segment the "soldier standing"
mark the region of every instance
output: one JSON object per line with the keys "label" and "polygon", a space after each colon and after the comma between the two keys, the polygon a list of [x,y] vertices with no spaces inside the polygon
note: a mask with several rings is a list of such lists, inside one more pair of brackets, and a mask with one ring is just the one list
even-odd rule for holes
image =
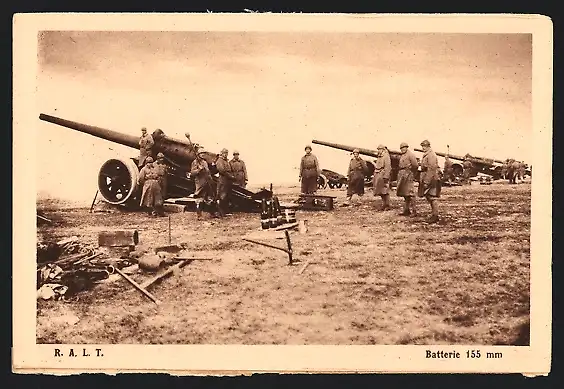
{"label": "soldier standing", "polygon": [[444,166],[444,175],[445,181],[446,181],[450,184],[454,181],[453,174],[453,164],[448,155],[446,157],[445,155]]}
{"label": "soldier standing", "polygon": [[157,159],[154,165],[159,175],[159,182],[161,189],[161,194],[164,200],[166,197],[167,179],[167,175],[168,167],[165,162],[164,159],[164,155],[161,151],[157,155]]}
{"label": "soldier standing", "polygon": [[513,183],[517,184],[520,182],[519,179],[520,162],[515,160],[513,160],[512,163],[512,169],[511,169],[513,173],[512,175],[513,179]]}
{"label": "soldier standing", "polygon": [[509,159],[506,159],[502,166],[501,171],[501,175],[503,179],[507,179],[508,177],[508,171]]}
{"label": "soldier standing", "polygon": [[312,148],[308,144],[305,148],[306,154],[302,157],[300,165],[300,169],[299,178],[301,182],[301,194],[313,194],[316,192],[318,185],[318,178],[321,173],[320,165],[316,156],[311,154]]}
{"label": "soldier standing", "polygon": [[141,207],[145,207],[149,208],[149,214],[152,215],[164,216],[163,207],[163,202],[159,180],[159,174],[153,163],[153,158],[149,156],[145,161],[145,166],[141,169],[138,180],[139,185],[142,186],[142,194],[140,202]]}
{"label": "soldier standing", "polygon": [[229,207],[229,196],[232,183],[235,179],[231,165],[228,159],[228,150],[224,148],[221,151],[220,155],[217,160],[216,165],[219,173],[219,177],[217,187],[217,201],[219,216],[222,217],[226,215]]}
{"label": "soldier standing", "polygon": [[243,160],[239,159],[239,152],[235,150],[233,153],[233,158],[230,162],[235,178],[235,184],[244,188],[246,187],[248,181],[248,177],[247,173],[246,166]]}
{"label": "soldier standing", "polygon": [[207,163],[201,156],[202,152],[197,152],[196,156],[191,165],[190,174],[194,176],[196,187],[194,194],[196,200],[197,218],[201,219],[203,207],[203,202],[210,203],[213,199],[215,195],[213,188],[213,180]]}
{"label": "soldier standing", "polygon": [[383,204],[381,210],[385,211],[390,209],[389,195],[391,168],[391,159],[387,149],[384,145],[379,145],[377,149],[378,151],[378,156],[375,162],[375,167],[373,179],[373,186],[374,196],[380,195]]}
{"label": "soldier standing", "polygon": [[464,183],[466,184],[470,184],[470,178],[473,166],[472,162],[470,160],[470,156],[466,154],[463,164],[463,173]]}
{"label": "soldier standing", "polygon": [[519,174],[519,179],[522,183],[524,181],[526,166],[527,165],[523,162],[519,161],[519,170],[518,168]]}
{"label": "soldier standing", "polygon": [[418,169],[419,165],[416,156],[408,149],[409,145],[404,142],[400,144],[401,155],[398,166],[399,168],[397,182],[397,196],[404,197],[404,209],[400,216],[417,216],[416,207],[414,183],[415,177],[415,173]]}
{"label": "soldier standing", "polygon": [[432,211],[432,215],[428,222],[435,223],[439,221],[438,212],[438,207],[436,199],[440,197],[441,188],[439,176],[439,167],[437,157],[434,151],[430,147],[430,143],[428,140],[424,140],[420,145],[423,147],[424,153],[421,160],[421,170],[420,181],[418,189],[418,193],[419,197],[425,197],[431,206]]}
{"label": "soldier standing", "polygon": [[364,180],[365,174],[368,170],[367,164],[359,155],[359,150],[354,148],[353,153],[353,157],[349,163],[348,174],[347,201],[343,205],[348,205],[351,201],[354,194],[356,194],[361,198],[364,194]]}
{"label": "soldier standing", "polygon": [[145,163],[147,157],[152,156],[152,149],[154,145],[154,141],[152,136],[146,132],[148,131],[144,126],[141,130],[142,134],[139,141],[139,148],[140,152],[139,157],[139,165],[140,169]]}

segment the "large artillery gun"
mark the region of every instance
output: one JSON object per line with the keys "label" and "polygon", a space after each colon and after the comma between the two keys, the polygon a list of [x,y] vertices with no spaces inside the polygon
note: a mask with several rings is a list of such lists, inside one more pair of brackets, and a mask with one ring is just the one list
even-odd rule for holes
{"label": "large artillery gun", "polygon": [[[359,150],[359,154],[376,158],[378,157],[378,152],[370,149],[350,146],[345,145],[341,144],[328,142],[317,140],[312,140],[312,144],[317,144],[333,148],[351,152],[356,149]],[[399,160],[401,156],[401,151],[392,150],[388,149],[390,157],[391,163],[391,172],[390,181],[397,181],[397,177],[399,169]],[[368,171],[364,173],[366,178],[370,178],[374,173],[375,167],[374,162],[368,160],[367,163]],[[417,172],[416,177],[417,181],[419,178]]]}
{"label": "large artillery gun", "polygon": [[[470,176],[474,177],[481,173],[490,176],[495,179],[500,179],[502,176],[503,165],[505,162],[500,160],[481,157],[477,157],[467,154],[464,156],[455,155],[448,153],[434,151],[437,156],[446,157],[448,156],[451,160],[460,161],[464,162],[467,158],[472,163],[472,167],[470,171]],[[464,169],[463,164],[454,162],[452,165],[453,173],[454,177],[462,177]],[[424,152],[422,149],[414,148],[414,151]]]}
{"label": "large artillery gun", "polygon": [[[154,154],[161,152],[165,155],[165,161],[168,167],[166,183],[165,199],[189,197],[195,190],[195,182],[189,173],[192,162],[199,156],[207,162],[214,179],[217,173],[216,162],[219,154],[203,151],[197,154],[197,145],[167,136],[162,130],[157,129],[152,134],[155,143],[153,149]],[[142,188],[138,184],[139,170],[137,156],[128,159],[120,158],[112,158],[103,163],[98,174],[98,189],[103,198],[110,204],[127,206],[133,208],[138,207]],[[139,137],[104,128],[97,127],[41,113],[39,117],[40,120],[81,132],[115,143],[139,150]],[[234,184],[231,190],[231,200],[234,211],[253,212],[260,212],[262,199],[269,199],[273,196],[271,191],[264,189],[257,192],[253,192]]]}

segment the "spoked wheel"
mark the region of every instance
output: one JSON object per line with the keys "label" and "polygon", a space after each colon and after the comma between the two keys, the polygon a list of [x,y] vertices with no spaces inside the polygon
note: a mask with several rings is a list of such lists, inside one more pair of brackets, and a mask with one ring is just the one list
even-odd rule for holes
{"label": "spoked wheel", "polygon": [[318,177],[318,188],[321,189],[326,189],[328,184],[328,181],[326,177],[322,174]]}
{"label": "spoked wheel", "polygon": [[138,190],[137,180],[139,175],[139,171],[136,165],[132,160],[110,159],[104,163],[100,169],[98,177],[98,187],[101,194],[108,203],[115,204],[124,204],[133,200]]}

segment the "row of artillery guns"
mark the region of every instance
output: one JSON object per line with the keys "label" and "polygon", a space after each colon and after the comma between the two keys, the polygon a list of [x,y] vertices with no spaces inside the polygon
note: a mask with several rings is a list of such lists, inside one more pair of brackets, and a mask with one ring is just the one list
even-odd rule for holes
{"label": "row of artillery guns", "polygon": [[[192,162],[197,158],[196,150],[197,146],[189,142],[172,138],[166,135],[160,128],[152,133],[155,144],[152,150],[154,154],[161,152],[165,155],[165,161],[168,167],[166,183],[165,199],[180,198],[188,198],[195,190],[195,182],[189,173]],[[113,158],[108,160],[101,165],[98,175],[98,190],[106,202],[115,205],[121,205],[134,209],[139,206],[142,187],[138,186],[139,169],[137,156],[128,159],[120,158]],[[139,137],[104,128],[98,127],[64,119],[41,113],[38,119],[100,138],[105,140],[139,150]],[[233,184],[231,190],[231,196],[232,210],[236,212],[260,212],[263,199],[271,200],[273,194],[271,190],[264,189],[254,192]],[[213,180],[217,180],[217,173],[216,162],[219,154],[204,151],[199,155],[208,163]]]}
{"label": "row of artillery guns", "polygon": [[[454,177],[463,177],[464,171],[463,162],[467,159],[473,164],[470,173],[470,177],[475,177],[480,173],[491,177],[494,179],[499,179],[503,177],[505,161],[480,157],[475,157],[469,154],[462,156],[435,151],[436,155],[442,157],[449,157],[453,162],[452,168]],[[339,188],[347,183],[347,178],[340,174],[327,169],[323,169],[319,185],[322,187]],[[356,149],[359,149],[359,154],[376,158],[379,155],[377,151],[369,149],[318,140],[312,140],[312,143],[325,146],[332,148],[351,152]],[[390,180],[396,182],[399,169],[399,160],[402,152],[388,149],[391,161],[392,170]],[[367,161],[368,171],[364,174],[368,179],[374,174],[374,165],[371,161]],[[526,174],[531,175],[531,167],[527,167]],[[416,148],[412,149],[417,152],[424,152],[422,149]],[[419,179],[419,171],[416,175],[416,179]]]}

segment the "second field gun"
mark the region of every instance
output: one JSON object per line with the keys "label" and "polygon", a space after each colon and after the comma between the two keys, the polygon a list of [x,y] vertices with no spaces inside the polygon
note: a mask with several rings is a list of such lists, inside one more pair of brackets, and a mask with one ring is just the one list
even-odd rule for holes
{"label": "second field gun", "polygon": [[[318,140],[312,140],[312,143],[330,147],[333,148],[351,152],[356,149],[359,149],[359,154],[372,157],[377,159],[378,152],[375,150],[350,146],[334,143],[327,142]],[[401,156],[401,151],[392,150],[388,149],[391,161],[391,172],[390,181],[396,181],[399,168],[399,160]],[[365,174],[366,178],[370,178],[374,173],[374,162],[367,160],[367,164],[368,170]],[[418,174],[416,174],[416,179],[418,179]]]}
{"label": "second field gun", "polygon": [[[195,183],[188,175],[192,162],[196,157],[195,147],[191,143],[166,136],[162,130],[158,129],[152,133],[155,144],[153,148],[153,153],[163,152],[168,167],[165,199],[170,198],[187,197],[195,192]],[[128,159],[116,158],[110,159],[103,163],[98,173],[98,188],[100,193],[108,203],[116,205],[137,206],[139,202],[141,190],[137,182],[139,174],[138,157]],[[107,129],[80,123],[41,113],[38,119],[129,147],[139,150],[139,137]],[[268,199],[272,198],[272,192],[265,189],[257,192],[253,192],[234,184],[231,191],[231,199],[234,210],[252,212],[260,212],[262,198]],[[201,157],[208,163],[212,174],[217,174],[217,169],[215,165],[218,155],[210,152],[202,152]]]}

